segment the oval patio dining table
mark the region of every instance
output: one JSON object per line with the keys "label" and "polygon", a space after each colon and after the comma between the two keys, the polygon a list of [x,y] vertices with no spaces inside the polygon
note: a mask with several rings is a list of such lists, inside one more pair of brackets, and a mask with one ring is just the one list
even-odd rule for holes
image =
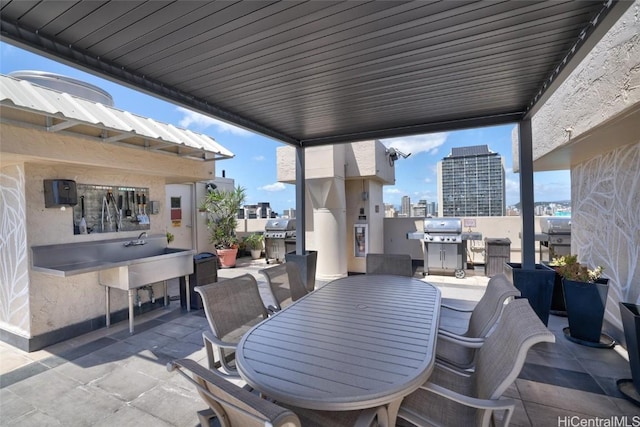
{"label": "oval patio dining table", "polygon": [[389,425],[394,425],[398,409],[403,397],[415,390],[429,378],[434,365],[440,302],[440,290],[425,281],[409,277],[382,275],[354,275],[333,281],[311,293],[251,329],[240,342],[236,352],[236,360],[240,375],[251,386],[271,398],[289,405],[316,410],[341,411],[370,408],[385,405],[389,413]]}

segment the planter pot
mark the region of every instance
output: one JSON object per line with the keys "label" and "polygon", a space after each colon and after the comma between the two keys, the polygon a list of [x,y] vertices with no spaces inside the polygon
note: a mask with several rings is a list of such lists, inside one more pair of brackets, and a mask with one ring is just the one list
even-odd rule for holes
{"label": "planter pot", "polygon": [[525,270],[520,263],[514,263],[504,262],[504,272],[509,280],[521,293],[521,297],[528,299],[530,305],[543,323],[547,326],[550,310],[551,300],[556,272],[540,264],[535,264],[535,270]]}
{"label": "planter pot", "polygon": [[601,333],[608,291],[608,279],[600,279],[595,283],[589,283],[563,279],[563,284],[569,327],[569,333],[568,337],[581,344],[597,346],[613,347],[613,343],[603,342],[603,337]]}
{"label": "planter pot", "polygon": [[565,303],[564,292],[562,284],[562,277],[551,267],[544,263],[542,265],[546,268],[550,270],[554,271],[555,277],[552,296],[551,300],[551,304],[550,313],[554,315],[566,317],[567,316]]}
{"label": "planter pot", "polygon": [[314,291],[315,285],[315,279],[317,259],[317,251],[306,251],[305,254],[298,255],[294,252],[290,252],[285,255],[285,262],[293,262],[297,264],[304,284],[308,292]]}
{"label": "planter pot", "polygon": [[222,268],[230,268],[235,267],[238,250],[237,247],[233,249],[218,249],[217,254]]}
{"label": "planter pot", "polygon": [[618,386],[620,390],[626,397],[640,407],[640,306],[635,304],[620,302],[620,308],[622,321],[623,325],[632,377],[632,380],[624,379],[618,381]]}
{"label": "planter pot", "polygon": [[252,260],[256,260],[259,259],[261,256],[262,250],[260,249],[251,249],[250,251]]}

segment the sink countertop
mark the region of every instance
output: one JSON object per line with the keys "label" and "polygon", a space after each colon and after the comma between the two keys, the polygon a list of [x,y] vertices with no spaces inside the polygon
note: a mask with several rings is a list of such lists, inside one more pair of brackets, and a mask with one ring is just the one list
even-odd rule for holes
{"label": "sink countertop", "polygon": [[[147,262],[156,261],[159,257],[168,258],[195,254],[196,250],[190,249],[169,248],[160,244],[166,244],[166,236],[159,236],[151,236],[147,239],[149,247],[145,248],[144,246],[124,248],[131,251],[131,258],[122,259],[122,251],[121,247],[124,242],[132,239],[119,239],[104,241],[86,242],[75,244],[56,245],[32,247],[34,256],[32,270],[60,277],[65,277]],[[119,260],[109,260],[110,256],[105,256],[103,248],[116,247]],[[57,256],[49,257],[52,252],[56,254],[65,253],[63,257]],[[145,254],[141,255],[136,249],[145,249]]]}

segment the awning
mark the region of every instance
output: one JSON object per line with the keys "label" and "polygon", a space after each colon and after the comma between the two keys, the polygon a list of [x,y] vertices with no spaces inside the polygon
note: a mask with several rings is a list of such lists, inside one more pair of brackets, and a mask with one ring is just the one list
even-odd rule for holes
{"label": "awning", "polygon": [[92,139],[100,143],[113,144],[204,161],[230,158],[235,155],[219,144],[209,136],[133,114],[129,112],[47,88],[8,76],[0,75],[0,122],[9,123],[38,128],[50,132],[65,133]]}

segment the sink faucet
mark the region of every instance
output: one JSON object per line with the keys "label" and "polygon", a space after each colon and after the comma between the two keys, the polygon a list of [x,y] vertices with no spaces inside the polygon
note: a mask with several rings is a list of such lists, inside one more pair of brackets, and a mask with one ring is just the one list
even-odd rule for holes
{"label": "sink faucet", "polygon": [[141,233],[140,233],[137,239],[138,240],[132,240],[124,243],[125,248],[126,247],[133,246],[145,245],[146,241],[141,239],[144,237],[148,237],[148,235],[146,231]]}

